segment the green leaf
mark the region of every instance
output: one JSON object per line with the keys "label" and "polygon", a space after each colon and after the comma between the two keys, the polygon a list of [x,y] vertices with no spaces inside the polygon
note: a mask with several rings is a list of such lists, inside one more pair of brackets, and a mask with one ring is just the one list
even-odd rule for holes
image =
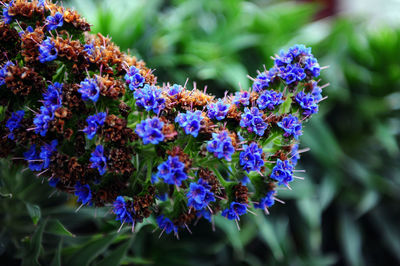
{"label": "green leaf", "polygon": [[343,213],[340,218],[340,229],[342,245],[342,249],[344,253],[347,262],[350,265],[356,266],[361,265],[365,265],[363,262],[361,249],[362,237],[359,229],[355,221],[347,214]]}
{"label": "green leaf", "polygon": [[261,239],[269,246],[276,260],[281,261],[283,258],[283,251],[281,246],[279,242],[274,228],[272,224],[268,219],[268,217],[265,217],[261,212],[257,212],[257,216],[255,218],[259,231]]}
{"label": "green leaf", "polygon": [[50,220],[46,228],[46,233],[49,233],[62,236],[67,236],[74,237],[76,236],[67,229],[64,226],[58,219],[54,220]]}
{"label": "green leaf", "polygon": [[63,243],[63,239],[61,239],[58,245],[58,247],[56,251],[53,259],[51,263],[51,266],[61,266],[61,254]]}
{"label": "green leaf", "polygon": [[39,265],[39,264],[38,260],[42,244],[42,241],[44,229],[47,222],[47,220],[42,220],[39,224],[39,225],[36,229],[29,243],[28,253],[23,257],[22,266],[28,265]]}
{"label": "green leaf", "polygon": [[65,265],[87,265],[92,262],[95,258],[104,252],[112,242],[116,236],[116,234],[105,236],[99,236],[101,237],[90,241],[83,246],[76,249],[76,250],[66,261]]}
{"label": "green leaf", "polygon": [[133,237],[130,238],[130,239],[123,244],[122,244],[117,248],[114,250],[106,257],[99,263],[96,265],[101,266],[111,266],[115,265],[116,266],[120,265],[133,241]]}
{"label": "green leaf", "polygon": [[34,224],[37,225],[37,224],[41,217],[41,211],[39,206],[38,205],[34,205],[30,203],[25,203],[27,209],[30,216],[31,217]]}

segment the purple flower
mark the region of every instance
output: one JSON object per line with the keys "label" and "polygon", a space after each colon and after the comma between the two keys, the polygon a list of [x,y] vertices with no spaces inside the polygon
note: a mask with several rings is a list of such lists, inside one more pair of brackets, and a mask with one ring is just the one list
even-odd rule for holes
{"label": "purple flower", "polygon": [[235,95],[233,102],[235,104],[239,106],[239,104],[243,104],[241,105],[245,106],[249,105],[250,96],[250,92],[246,91],[238,91],[240,92],[236,92]]}
{"label": "purple flower", "polygon": [[163,141],[164,140],[164,136],[162,132],[162,129],[164,124],[159,118],[155,117],[153,119],[149,118],[145,120],[141,121],[141,123],[136,126],[135,132],[142,138],[143,142],[145,145],[150,143],[153,144],[157,144]]}
{"label": "purple flower", "polygon": [[87,138],[89,139],[93,139],[93,138],[97,132],[98,128],[104,124],[107,115],[105,112],[101,112],[94,115],[90,116],[86,119],[88,125],[83,130],[83,132],[87,134]]}
{"label": "purple flower", "polygon": [[136,89],[134,93],[134,97],[136,101],[136,105],[141,108],[145,109],[147,111],[152,111],[157,114],[165,107],[164,102],[165,104],[165,100],[162,96],[161,93],[162,93],[161,89],[160,89],[155,86],[151,86],[147,84],[146,83],[144,87],[140,89]]}
{"label": "purple flower", "polygon": [[143,86],[145,81],[144,77],[140,74],[139,69],[138,70],[135,66],[131,66],[128,71],[125,75],[125,80],[129,87],[131,91],[133,91]]}
{"label": "purple flower", "polygon": [[252,142],[249,146],[247,145],[243,145],[243,149],[245,150],[240,153],[240,161],[239,159],[240,164],[247,173],[251,171],[260,171],[262,166],[264,166],[264,162],[262,158],[263,150],[260,148],[258,146],[255,142]]}
{"label": "purple flower", "polygon": [[224,119],[227,114],[229,110],[230,105],[229,104],[225,104],[220,98],[217,103],[211,103],[207,106],[208,110],[208,115],[210,119],[213,119],[220,120]]}
{"label": "purple flower", "polygon": [[39,61],[42,63],[48,62],[52,61],[56,59],[58,55],[58,52],[53,41],[52,41],[50,37],[46,37],[48,38],[42,42],[39,47],[39,53],[40,53],[39,57]]}
{"label": "purple flower", "polygon": [[174,234],[177,234],[178,232],[178,227],[174,225],[172,221],[168,218],[163,215],[161,215],[157,217],[156,220],[159,227],[161,229],[167,233],[167,234],[171,234],[169,233],[174,232]]}
{"label": "purple flower", "polygon": [[204,209],[209,203],[215,201],[215,199],[214,195],[210,190],[211,187],[204,181],[201,179],[197,182],[199,183],[194,183],[194,182],[190,184],[189,192],[186,195],[188,199],[188,207],[192,207],[198,210]]}
{"label": "purple flower", "polygon": [[102,145],[97,145],[94,152],[91,153],[91,157],[90,160],[91,164],[90,167],[93,168],[97,168],[100,174],[100,175],[104,175],[106,171],[107,167],[107,159],[104,155],[104,149]]}
{"label": "purple flower", "polygon": [[260,136],[264,135],[264,133],[268,126],[268,124],[264,122],[263,117],[262,119],[262,114],[257,107],[253,107],[250,109],[246,107],[241,117],[240,126],[247,129],[249,132],[253,132]]}
{"label": "purple flower", "polygon": [[9,129],[10,133],[8,136],[9,139],[14,140],[15,137],[13,133],[14,130],[19,128],[20,126],[20,124],[25,114],[25,111],[23,110],[18,110],[20,111],[13,112],[10,119],[8,119],[6,123],[6,127]]}
{"label": "purple flower", "polygon": [[10,62],[12,61],[7,61],[0,69],[0,86],[4,85],[5,83],[5,79],[7,75],[7,68],[10,66],[14,66],[14,63]]}
{"label": "purple flower", "polygon": [[192,111],[188,111],[185,113],[179,113],[175,120],[179,125],[179,126],[183,128],[186,134],[191,135],[195,137],[197,137],[201,127],[201,122],[203,119],[201,111],[198,110],[193,112]]}
{"label": "purple flower", "polygon": [[235,150],[232,144],[232,140],[227,131],[222,131],[219,133],[212,133],[212,137],[214,137],[209,141],[207,143],[207,150],[212,153],[219,159],[223,158],[228,161],[231,161],[231,157]]}
{"label": "purple flower", "polygon": [[229,208],[223,210],[221,214],[223,216],[230,220],[240,220],[239,216],[246,214],[247,210],[247,205],[245,204],[240,203],[232,201]]}
{"label": "purple flower", "polygon": [[180,186],[182,182],[182,181],[187,179],[187,175],[184,171],[184,166],[186,165],[180,161],[178,156],[169,156],[167,160],[158,166],[158,172],[157,174],[158,178],[162,179],[164,182],[168,184]]}
{"label": "purple flower", "polygon": [[260,199],[259,203],[255,203],[254,206],[256,208],[262,209],[266,209],[274,205],[275,201],[274,196],[276,192],[273,190],[272,190],[268,192],[266,196]]}
{"label": "purple flower", "polygon": [[275,180],[278,181],[278,185],[282,185],[282,184],[286,185],[293,180],[293,168],[294,168],[290,161],[288,160],[283,161],[279,159],[277,159],[277,163],[276,164],[272,170],[270,177]]}
{"label": "purple flower", "polygon": [[298,119],[298,118],[290,114],[291,115],[289,115],[282,119],[282,121],[277,123],[277,125],[285,131],[284,136],[287,137],[293,136],[296,140],[301,134],[302,136],[302,127],[301,123]]}
{"label": "purple flower", "polygon": [[281,105],[279,104],[283,103],[282,97],[282,93],[279,92],[279,93],[272,90],[266,90],[261,94],[257,100],[258,107],[262,110],[267,108],[269,110],[274,110],[276,106]]}
{"label": "purple flower", "polygon": [[[122,222],[120,223],[133,223],[134,221],[132,217],[130,210],[128,210],[127,202],[125,201],[124,197],[120,196],[119,195],[113,203],[113,211],[116,215],[117,216],[116,218],[117,222],[118,220]],[[133,208],[132,211],[134,211]]]}
{"label": "purple flower", "polygon": [[78,202],[82,202],[83,205],[89,204],[92,198],[92,195],[90,187],[88,184],[84,185],[83,185],[78,181],[74,187],[75,189],[75,195],[78,196]]}
{"label": "purple flower", "polygon": [[53,16],[48,16],[46,19],[46,29],[49,31],[55,30],[56,28],[64,26],[63,25],[64,19],[62,14],[59,12],[58,12]]}
{"label": "purple flower", "polygon": [[183,87],[182,86],[177,84],[173,84],[172,86],[168,88],[167,92],[169,96],[177,96],[183,89]]}
{"label": "purple flower", "polygon": [[85,101],[92,100],[90,101],[96,102],[98,101],[100,94],[100,89],[96,78],[86,78],[85,80],[80,83],[80,87],[78,90],[78,92],[82,94],[82,100]]}
{"label": "purple flower", "polygon": [[312,95],[313,94],[308,93],[306,94],[302,91],[301,91],[296,95],[295,99],[296,101],[300,106],[303,111],[302,114],[306,116],[309,116],[313,114],[318,112],[318,106],[317,102]]}

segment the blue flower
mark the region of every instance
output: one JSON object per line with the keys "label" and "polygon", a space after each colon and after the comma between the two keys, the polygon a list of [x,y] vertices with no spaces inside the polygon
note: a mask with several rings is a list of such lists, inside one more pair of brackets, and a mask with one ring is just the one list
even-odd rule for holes
{"label": "blue flower", "polygon": [[37,133],[41,135],[41,136],[45,136],[47,132],[50,123],[54,118],[54,110],[51,109],[51,107],[41,106],[40,109],[40,113],[37,114],[33,121],[33,122],[35,126],[35,133]]}
{"label": "blue flower", "polygon": [[235,96],[233,100],[233,103],[237,105],[242,104],[244,106],[250,105],[249,104],[250,96],[250,92],[246,91],[240,91],[235,93]]}
{"label": "blue flower", "polygon": [[36,146],[37,145],[33,144],[28,151],[23,154],[25,158],[25,159],[28,163],[29,169],[32,171],[41,171],[43,168],[43,164],[41,159],[40,159],[38,151],[36,150]]}
{"label": "blue flower", "polygon": [[243,145],[243,149],[245,150],[240,153],[240,161],[239,159],[240,164],[247,173],[251,171],[260,171],[262,166],[264,166],[264,161],[262,158],[263,151],[261,147],[260,149],[257,144],[253,141],[249,146],[247,145]]}
{"label": "blue flower", "polygon": [[298,161],[300,158],[300,153],[298,151],[298,146],[300,145],[296,144],[292,147],[290,154],[290,160],[292,165],[295,166],[296,166]]}
{"label": "blue flower", "polygon": [[210,119],[213,119],[220,120],[224,119],[227,114],[229,110],[230,104],[225,104],[220,98],[217,103],[211,103],[207,106],[208,110],[208,115]]}
{"label": "blue flower", "polygon": [[196,183],[192,182],[190,185],[189,191],[186,195],[188,199],[188,207],[192,207],[198,210],[204,209],[209,203],[215,201],[215,199],[214,195],[210,190],[211,187],[203,180],[201,179]]}
{"label": "blue flower", "polygon": [[257,100],[258,107],[262,110],[267,108],[269,110],[274,110],[276,106],[281,105],[279,104],[283,103],[282,97],[282,93],[279,92],[279,93],[272,90],[266,90],[261,94]]}
{"label": "blue flower", "polygon": [[52,85],[49,85],[46,92],[44,94],[43,92],[44,101],[43,103],[45,107],[46,107],[53,111],[53,112],[57,110],[62,104],[62,92],[63,84],[56,82]]}
{"label": "blue flower", "polygon": [[45,5],[46,0],[39,0],[37,6],[38,7],[44,7]]}
{"label": "blue flower", "polygon": [[282,68],[280,67],[285,67],[290,64],[292,63],[293,59],[294,59],[292,54],[291,53],[287,53],[283,50],[282,49],[279,53],[279,55],[275,60],[274,62],[277,67]]}
{"label": "blue flower", "polygon": [[169,96],[177,96],[183,89],[183,87],[182,86],[177,84],[173,84],[172,86],[168,88],[167,92]]}
{"label": "blue flower", "polygon": [[262,119],[262,114],[257,107],[252,107],[250,111],[250,109],[246,107],[241,117],[240,126],[247,129],[249,132],[253,132],[260,136],[264,135],[264,133],[268,126],[268,124],[264,122],[263,117]]}
{"label": "blue flower", "polygon": [[303,111],[302,114],[306,116],[309,116],[313,114],[318,112],[318,106],[317,102],[312,95],[313,94],[307,93],[307,94],[302,91],[301,91],[296,95],[295,99],[296,101],[300,106]]}
{"label": "blue flower", "polygon": [[57,150],[56,148],[58,144],[58,142],[57,140],[53,140],[50,144],[47,144],[47,143],[42,146],[41,149],[39,156],[40,159],[43,160],[43,168],[45,169],[49,167],[51,161],[51,157],[56,150]]}
{"label": "blue flower", "polygon": [[195,137],[197,137],[201,127],[201,122],[203,119],[201,111],[198,110],[193,112],[192,111],[188,111],[185,113],[179,113],[175,120],[179,125],[179,126],[183,128],[186,134],[191,135]]}
{"label": "blue flower", "polygon": [[102,145],[97,145],[94,152],[91,153],[91,157],[90,160],[91,164],[90,167],[93,168],[97,168],[100,174],[100,175],[104,175],[106,171],[107,167],[107,159],[104,155],[104,149]]}
{"label": "blue flower", "polygon": [[59,12],[58,12],[53,16],[48,16],[46,19],[46,29],[49,31],[55,30],[56,28],[64,26],[63,25],[64,19],[62,14]]}
{"label": "blue flower", "polygon": [[48,62],[52,61],[56,59],[58,55],[58,52],[53,41],[52,41],[50,37],[46,37],[48,38],[42,42],[39,47],[39,53],[40,53],[39,57],[39,61],[42,63]]}
{"label": "blue flower", "polygon": [[160,89],[155,86],[151,86],[147,84],[146,83],[144,87],[140,89],[136,89],[134,93],[134,97],[136,100],[136,105],[141,108],[145,109],[147,111],[152,111],[157,114],[165,107],[164,102],[165,104],[165,100],[162,96],[161,93],[162,93],[161,89]]}
{"label": "blue flower", "polygon": [[254,81],[254,82],[252,87],[255,92],[259,92],[269,87],[271,81],[272,75],[269,74],[269,72],[263,72],[259,74]]}
{"label": "blue flower", "polygon": [[272,170],[270,177],[275,180],[278,181],[278,185],[282,185],[282,184],[286,185],[293,180],[293,166],[289,160],[281,161],[283,160],[277,159],[277,163],[276,164]]}
{"label": "blue flower", "polygon": [[297,81],[301,81],[306,78],[306,73],[305,73],[303,68],[298,64],[291,64],[293,65],[288,65],[285,67],[283,67],[279,68],[280,71],[278,75],[283,79],[285,80],[288,85]]}
{"label": "blue flower", "polygon": [[312,80],[310,84],[311,89],[311,93],[317,103],[322,99],[322,89],[319,87],[317,82],[313,80]]}
{"label": "blue flower", "polygon": [[0,69],[0,86],[4,85],[5,83],[5,79],[7,75],[7,68],[10,66],[14,66],[14,65],[11,61],[7,61]]}
{"label": "blue flower", "polygon": [[157,217],[156,220],[159,227],[161,229],[167,233],[167,234],[171,234],[169,233],[174,232],[174,234],[177,234],[178,232],[178,227],[174,225],[172,221],[168,218],[163,215],[161,215]]}
{"label": "blue flower", "polygon": [[86,78],[85,80],[80,83],[80,87],[78,90],[78,92],[82,94],[82,100],[85,101],[92,100],[90,101],[96,102],[98,101],[100,93],[100,89],[96,78]]}
{"label": "blue flower", "polygon": [[10,7],[14,4],[14,0],[12,0],[9,4],[5,4],[3,9],[3,13],[4,19],[5,24],[10,24],[12,21],[14,16],[10,16],[9,13],[9,7]]}
{"label": "blue flower", "polygon": [[89,139],[93,139],[93,138],[97,132],[98,128],[104,124],[107,115],[105,112],[101,112],[94,115],[90,116],[86,119],[88,125],[83,130],[83,132],[87,134],[87,138]]}
{"label": "blue flower", "polygon": [[239,216],[246,214],[247,210],[247,205],[245,204],[240,203],[232,201],[229,208],[223,210],[221,214],[223,216],[230,220],[240,220]]}
{"label": "blue flower", "polygon": [[84,185],[83,185],[78,181],[74,187],[75,187],[75,195],[79,197],[78,198],[77,202],[82,202],[83,205],[89,204],[92,198],[92,195],[90,187],[88,184]]}
{"label": "blue flower", "polygon": [[304,66],[305,71],[311,74],[311,76],[316,77],[318,77],[320,74],[320,66],[316,58],[312,57],[308,57],[305,62],[305,68]]}
{"label": "blue flower", "polygon": [[10,133],[8,136],[9,139],[14,140],[15,137],[13,133],[14,130],[19,128],[20,126],[20,124],[25,114],[25,111],[23,110],[18,110],[20,111],[13,112],[10,119],[8,119],[6,123],[6,127],[9,129]]}
{"label": "blue flower", "polygon": [[145,145],[150,143],[154,144],[158,144],[164,140],[164,136],[162,132],[162,129],[164,124],[159,118],[155,117],[153,119],[149,118],[145,120],[141,121],[141,123],[136,126],[135,132],[142,138],[143,142]]}
{"label": "blue flower", "polygon": [[124,77],[126,82],[128,85],[131,91],[133,91],[143,86],[145,81],[144,77],[140,74],[139,69],[138,70],[135,66],[131,66],[128,71],[125,75]]}
{"label": "blue flower", "polygon": [[[130,210],[128,210],[127,202],[125,200],[122,196],[118,196],[114,202],[113,203],[113,211],[116,215],[117,216],[116,218],[117,222],[118,220],[122,222],[120,223],[133,223],[134,221],[131,214]],[[133,208],[132,211],[134,211]]]}
{"label": "blue flower", "polygon": [[84,46],[84,50],[87,54],[89,56],[93,56],[93,55],[95,51],[94,44],[92,43],[88,44],[85,44]]}
{"label": "blue flower", "polygon": [[53,177],[55,178],[51,178],[48,183],[49,185],[50,186],[54,188],[58,186],[56,185],[61,181],[59,180],[61,179],[57,178]]}
{"label": "blue flower", "polygon": [[211,222],[212,215],[208,209],[202,209],[197,211],[196,212],[196,217],[200,218],[204,218],[210,222]]}
{"label": "blue flower", "polygon": [[187,175],[184,171],[184,167],[186,165],[180,161],[178,156],[169,156],[167,160],[158,166],[158,172],[157,174],[158,178],[162,179],[165,183],[173,185],[181,186],[182,181],[187,179]]}
{"label": "blue flower", "polygon": [[301,123],[298,119],[298,118],[290,114],[291,115],[289,115],[282,119],[282,121],[277,123],[277,125],[285,131],[284,136],[287,137],[293,136],[296,140],[301,134],[302,136],[302,127]]}
{"label": "blue flower", "polygon": [[212,137],[214,137],[209,141],[207,143],[207,150],[212,153],[219,159],[223,158],[228,161],[231,161],[231,157],[235,150],[232,144],[232,140],[227,131],[222,131],[219,133],[212,133]]}
{"label": "blue flower", "polygon": [[312,56],[311,52],[311,48],[308,48],[304,45],[295,44],[295,45],[289,48],[288,53],[289,54],[293,57],[291,58],[295,58],[299,56]]}
{"label": "blue flower", "polygon": [[276,192],[273,190],[272,190],[268,192],[266,196],[260,199],[259,203],[255,203],[254,206],[256,208],[262,209],[266,209],[274,205],[275,201],[274,196]]}

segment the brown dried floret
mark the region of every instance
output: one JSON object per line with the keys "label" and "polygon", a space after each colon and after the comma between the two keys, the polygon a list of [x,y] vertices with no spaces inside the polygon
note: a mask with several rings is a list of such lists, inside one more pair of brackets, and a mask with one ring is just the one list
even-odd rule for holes
{"label": "brown dried floret", "polygon": [[181,93],[181,98],[179,99],[179,103],[183,109],[190,110],[194,107],[201,107],[205,106],[214,99],[214,97],[196,89],[194,89],[190,91],[188,90],[183,90]]}
{"label": "brown dried floret", "polygon": [[221,197],[225,197],[225,192],[223,186],[221,186],[217,178],[212,171],[211,171],[206,168],[200,168],[198,172],[198,177],[201,178],[207,182],[211,187],[210,191]]}
{"label": "brown dried floret", "polygon": [[171,149],[173,150],[168,150],[166,153],[171,156],[177,156],[179,157],[179,161],[183,162],[185,165],[185,171],[188,171],[190,168],[192,164],[192,160],[191,160],[189,155],[185,153],[184,152],[182,148],[178,146],[176,146]]}
{"label": "brown dried floret", "polygon": [[106,142],[111,142],[114,144],[122,146],[126,144],[127,142],[131,142],[135,140],[135,134],[134,134],[132,129],[128,128],[127,127],[127,122],[125,119],[117,117],[116,115],[108,115],[106,118],[103,128],[102,133],[103,137]]}
{"label": "brown dried floret", "polygon": [[29,20],[34,19],[34,21],[38,23],[42,23],[45,19],[45,16],[43,7],[39,5],[37,0],[32,1],[20,0],[15,0],[12,5],[8,8],[8,11],[9,15],[15,17],[14,19],[21,20],[25,21],[27,19]]}
{"label": "brown dried floret", "polygon": [[87,113],[87,109],[85,104],[81,97],[80,93],[78,92],[79,86],[79,84],[64,84],[62,93],[63,95],[63,104],[67,106],[71,111],[85,114]]}
{"label": "brown dried floret", "polygon": [[117,174],[126,174],[130,175],[131,174],[136,170],[131,162],[133,151],[131,148],[127,147],[122,147],[120,148],[114,148],[110,150],[108,155],[107,156],[108,159],[107,164],[108,170]]}
{"label": "brown dried floret", "polygon": [[196,213],[195,209],[191,208],[190,211],[180,214],[177,218],[173,220],[174,225],[180,227],[186,226],[192,223],[192,222],[196,217]]}
{"label": "brown dried floret", "polygon": [[58,12],[62,14],[63,14],[64,22],[71,25],[77,29],[83,31],[90,31],[90,25],[82,16],[77,13],[77,11],[67,8],[67,9],[61,6],[55,4],[49,3],[46,5],[46,9],[50,11],[53,16]]}
{"label": "brown dried floret", "polygon": [[43,28],[41,27],[36,27],[33,32],[26,32],[28,33],[22,35],[22,43],[21,47],[22,49],[21,53],[24,58],[24,61],[28,64],[37,64],[37,59],[39,56],[39,49],[38,51],[39,46],[42,42],[45,36],[44,35]]}
{"label": "brown dried floret", "polygon": [[120,80],[113,79],[115,78],[108,75],[107,75],[103,77],[99,76],[95,76],[99,84],[100,90],[101,95],[115,99],[117,99],[121,97],[125,94],[125,87],[124,83]]}
{"label": "brown dried floret", "polygon": [[15,57],[19,52],[21,47],[21,41],[18,33],[16,29],[12,28],[7,24],[3,23],[5,22],[0,22],[0,62],[4,62]]}
{"label": "brown dried floret", "polygon": [[178,134],[173,123],[170,123],[170,122],[167,118],[163,116],[164,117],[160,117],[160,119],[164,124],[162,129],[162,133],[164,136],[164,141],[169,141],[174,140],[177,136]]}
{"label": "brown dried floret", "polygon": [[40,93],[45,90],[45,86],[44,79],[40,75],[30,68],[26,67],[20,67],[15,65],[8,67],[7,77],[6,75],[5,81],[7,88],[12,91],[16,95],[27,96],[32,92],[36,93]]}
{"label": "brown dried floret", "polygon": [[248,188],[240,183],[232,187],[233,190],[235,201],[241,203],[248,203]]}

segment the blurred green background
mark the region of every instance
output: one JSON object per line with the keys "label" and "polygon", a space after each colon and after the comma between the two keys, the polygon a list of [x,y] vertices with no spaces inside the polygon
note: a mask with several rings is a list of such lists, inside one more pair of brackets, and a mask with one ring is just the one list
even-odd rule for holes
{"label": "blurred green background", "polygon": [[247,74],[254,76],[263,65],[272,66],[270,56],[298,42],[310,46],[322,66],[329,65],[322,75],[323,82],[332,84],[323,93],[329,97],[321,106],[320,112],[306,125],[301,145],[312,149],[302,156],[299,169],[307,169],[305,180],[292,182],[293,191],[279,191],[279,195],[287,204],[272,206],[271,215],[247,215],[241,222],[240,233],[234,223],[221,218],[216,220],[216,231],[212,232],[210,224],[202,222],[192,229],[193,234],[182,232],[179,242],[172,235],[159,238],[152,225],[146,223],[133,235],[127,230],[117,235],[115,225],[105,211],[84,208],[76,214],[72,199],[62,194],[51,195],[53,190],[26,172],[11,167],[2,160],[0,171],[0,258],[3,265],[57,265],[300,265],[400,265],[400,48],[400,2],[395,0],[313,1],[176,0],[164,1],[159,0],[67,1],[63,4],[73,7],[83,14],[93,26],[93,31],[109,34],[120,47],[146,61],[148,66],[155,69],[160,82],[184,83],[188,76],[201,87],[207,85],[210,91],[218,95],[250,85]]}

